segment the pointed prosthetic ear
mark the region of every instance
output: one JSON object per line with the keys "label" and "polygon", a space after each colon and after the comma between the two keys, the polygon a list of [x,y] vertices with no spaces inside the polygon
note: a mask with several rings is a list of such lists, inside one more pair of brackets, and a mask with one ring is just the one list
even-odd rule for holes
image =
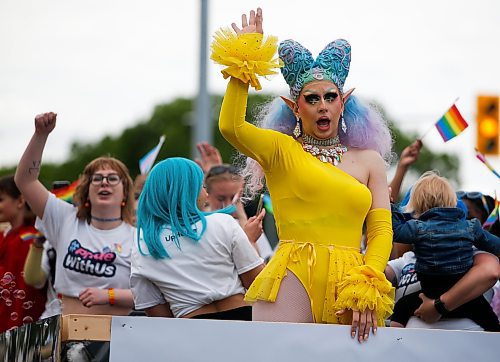
{"label": "pointed prosthetic ear", "polygon": [[345,104],[355,89],[356,88],[352,88],[350,89],[344,93],[343,98],[343,103]]}
{"label": "pointed prosthetic ear", "polygon": [[283,96],[280,96],[280,97],[290,109],[295,115],[296,113],[298,108],[296,102],[295,102],[292,100]]}

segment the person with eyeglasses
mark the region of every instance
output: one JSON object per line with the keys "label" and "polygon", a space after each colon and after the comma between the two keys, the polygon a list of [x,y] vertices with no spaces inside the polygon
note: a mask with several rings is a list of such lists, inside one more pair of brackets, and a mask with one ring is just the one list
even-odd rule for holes
{"label": "person with eyeglasses", "polygon": [[[473,247],[500,255],[500,238],[484,230],[477,218],[470,221],[465,219],[464,211],[456,207],[457,197],[448,181],[431,170],[423,174],[413,186],[406,212],[411,214],[403,214],[397,207],[393,207],[393,216],[394,242],[409,244],[413,244],[416,259],[415,270],[424,295],[434,300],[434,307],[440,315],[450,318],[469,318],[487,331],[500,331],[500,324],[490,305],[482,295],[473,299],[452,311],[440,297],[463,278],[473,265]],[[394,327],[405,327],[412,315],[421,315],[417,308],[423,303],[418,291],[400,298],[395,305],[390,325]]]}
{"label": "person with eyeglasses", "polygon": [[[263,37],[263,14],[261,8],[242,15],[241,29],[234,22],[231,28],[218,31],[212,44],[212,59],[225,67],[222,72],[225,78],[230,78],[219,117],[219,128],[224,138],[248,158],[249,166],[243,176],[249,176],[248,190],[253,197],[262,189],[264,180],[270,193],[280,242],[274,255],[246,293],[246,300],[253,303],[254,320],[315,323],[349,324],[351,337],[363,342],[383,324],[385,317],[392,312],[394,289],[383,273],[391,251],[392,235],[389,195],[384,159],[390,157],[391,143],[390,131],[382,117],[352,94],[354,89],[344,89],[351,58],[351,46],[345,39],[338,39],[328,43],[315,60],[307,49],[294,40],[286,40],[277,45],[276,37]],[[260,128],[246,121],[249,85],[259,90],[261,86],[257,76],[273,75],[279,67],[289,87],[291,98],[279,97],[263,107],[263,113],[258,115]],[[368,244],[365,255],[361,253],[361,241],[365,222],[367,226]]]}
{"label": "person with eyeglasses", "polygon": [[138,239],[133,248],[130,283],[134,296],[136,309],[145,310],[147,315],[154,317],[239,320],[251,320],[252,315],[251,308],[243,299],[245,291],[263,267],[263,261],[251,244],[243,230],[234,218],[227,214],[234,210],[234,205],[215,212],[207,212],[202,210],[207,196],[203,183],[203,171],[194,161],[177,157],[164,160],[155,165],[149,174],[139,199],[137,214]]}
{"label": "person with eyeglasses", "polygon": [[35,131],[19,162],[15,175],[15,182],[39,219],[37,223],[44,232],[57,254],[56,262],[55,289],[62,299],[62,313],[121,315],[127,315],[133,307],[133,298],[129,286],[131,249],[136,229],[133,225],[133,213],[134,201],[133,182],[125,165],[120,161],[111,157],[100,157],[87,164],[79,178],[72,205],[55,197],[38,179],[40,171],[43,151],[49,135],[55,128],[57,115],[53,111],[35,116]]}

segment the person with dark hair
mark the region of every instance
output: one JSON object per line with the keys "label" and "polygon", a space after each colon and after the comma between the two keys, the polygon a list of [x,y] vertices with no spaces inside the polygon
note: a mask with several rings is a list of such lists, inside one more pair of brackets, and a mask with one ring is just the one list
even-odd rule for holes
{"label": "person with dark hair", "polygon": [[[247,157],[250,199],[263,188],[263,175],[271,197],[280,243],[274,255],[246,293],[246,300],[253,303],[254,320],[351,324],[350,334],[361,342],[367,339],[392,311],[394,290],[383,274],[392,246],[391,214],[384,158],[390,156],[391,138],[387,125],[379,114],[352,95],[353,89],[345,90],[344,86],[349,70],[352,46],[340,38],[329,43],[315,60],[308,50],[296,41],[286,40],[280,43],[278,52],[282,65],[281,71],[290,89],[291,99],[281,97],[271,103],[259,127],[245,121],[249,84],[258,90],[262,88],[257,77],[273,74],[281,64],[275,56],[277,39],[271,36],[263,39],[262,12],[260,8],[242,16],[241,29],[233,23],[233,30],[223,29],[216,33],[212,48],[212,59],[226,67],[221,73],[230,79],[220,112],[219,127],[224,138]],[[367,230],[367,246],[365,255],[361,254],[361,241],[365,222]]]}
{"label": "person with dark hair", "polygon": [[133,298],[129,287],[131,247],[135,233],[133,225],[134,198],[133,183],[126,166],[120,161],[111,157],[102,157],[92,160],[83,170],[73,198],[74,206],[56,198],[38,179],[43,151],[49,134],[55,129],[57,114],[50,112],[35,116],[35,131],[18,165],[15,176],[16,183],[35,214],[40,218],[40,226],[57,253],[55,283],[56,292],[62,295],[63,313],[127,315],[133,307]]}
{"label": "person with dark hair", "polygon": [[138,240],[134,245],[132,256],[132,269],[130,282],[134,297],[136,309],[143,310],[150,316],[185,318],[251,320],[251,307],[243,300],[245,291],[263,267],[263,261],[250,243],[243,230],[229,213],[234,212],[234,204],[214,213],[201,211],[207,196],[203,184],[203,171],[195,162],[182,158],[171,158],[162,161],[155,165],[149,174],[139,199],[137,214]]}
{"label": "person with dark hair", "polygon": [[35,217],[24,197],[16,186],[13,175],[0,178],[0,222],[6,222],[10,223],[10,228],[0,233],[0,333],[13,328],[36,321],[44,310],[46,295],[45,289],[36,289],[26,284],[23,277],[23,266],[30,247],[37,238],[44,238],[34,227]]}
{"label": "person with dark hair", "polygon": [[[457,191],[457,198],[463,202],[467,207],[468,212],[467,215],[467,219],[471,220],[475,218],[479,220],[481,224],[485,223],[488,217],[495,207],[495,200],[490,196],[477,191],[468,192],[462,191]],[[500,236],[500,222],[497,217],[495,222],[487,229],[493,234]]]}

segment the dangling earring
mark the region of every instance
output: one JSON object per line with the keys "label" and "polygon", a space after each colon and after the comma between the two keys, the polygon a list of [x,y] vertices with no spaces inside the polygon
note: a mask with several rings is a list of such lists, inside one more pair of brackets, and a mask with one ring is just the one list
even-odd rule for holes
{"label": "dangling earring", "polygon": [[343,111],[341,114],[341,128],[343,132],[343,133],[347,133],[347,126],[343,115]]}
{"label": "dangling earring", "polygon": [[88,200],[84,203],[84,207],[87,208],[90,206],[89,200]]}
{"label": "dangling earring", "polygon": [[302,126],[300,118],[297,115],[296,117],[296,125],[293,131],[293,134],[296,139],[300,137],[302,134]]}

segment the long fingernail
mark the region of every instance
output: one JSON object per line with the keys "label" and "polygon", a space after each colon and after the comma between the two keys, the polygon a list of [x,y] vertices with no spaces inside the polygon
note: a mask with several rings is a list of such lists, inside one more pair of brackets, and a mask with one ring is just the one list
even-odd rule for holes
{"label": "long fingernail", "polygon": [[352,332],[351,335],[352,338],[355,338],[356,333],[354,332]]}
{"label": "long fingernail", "polygon": [[373,330],[373,334],[376,335],[377,333],[377,328],[374,328]]}
{"label": "long fingernail", "polygon": [[369,336],[369,334],[365,334],[364,337],[365,340],[367,340]]}

